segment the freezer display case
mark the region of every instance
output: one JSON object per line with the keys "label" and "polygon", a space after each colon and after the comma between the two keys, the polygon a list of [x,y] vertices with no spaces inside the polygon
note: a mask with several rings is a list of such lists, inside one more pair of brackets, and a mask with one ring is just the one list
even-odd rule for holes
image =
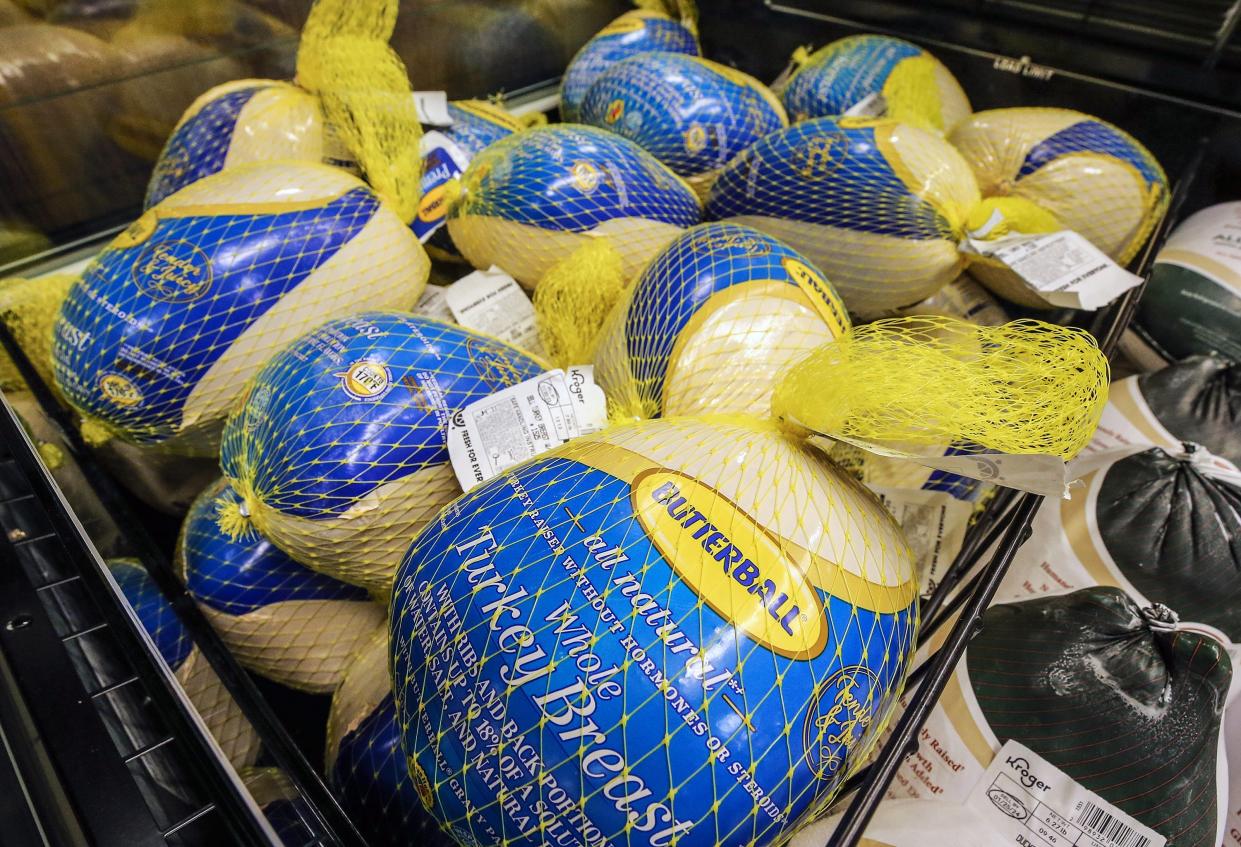
{"label": "freezer display case", "polygon": [[[244,619],[262,604],[242,598],[207,604],[186,568],[185,539],[218,532],[219,456],[210,449],[154,454],[86,427],[29,341],[33,331],[9,288],[0,286],[0,339],[11,363],[0,375],[0,740],[1,817],[18,844],[470,844],[478,835],[462,825],[442,831],[423,807],[430,790],[391,733],[366,734],[397,723],[398,705],[370,693],[389,672],[387,598],[363,577],[349,585],[322,577],[274,638]],[[701,55],[781,90],[791,120],[801,118],[786,86],[811,49],[866,33],[898,37],[932,54],[968,97],[965,113],[1017,107],[1076,110],[1120,128],[1149,152],[1167,177],[1159,212],[1124,257],[1129,271],[1147,280],[1176,225],[1200,210],[1241,197],[1241,58],[1234,34],[1241,7],[1222,3],[1047,3],[941,0],[932,3],[722,0],[698,6]],[[293,79],[300,31],[311,5],[304,0],[194,3],[0,1],[0,277],[44,281],[42,296],[56,297],[117,234],[141,219],[152,168],[187,107],[209,88],[239,79]],[[853,764],[833,804],[784,840],[802,847],[919,843],[884,814],[897,799],[958,790],[929,771],[951,769],[958,757],[935,724],[949,699],[961,696],[967,657],[1027,655],[1001,639],[995,609],[1019,596],[1009,570],[1060,503],[1036,494],[999,487],[966,501],[969,515],[922,582],[914,658],[899,706],[869,759]],[[590,102],[561,106],[561,78],[578,49],[631,5],[587,0],[406,2],[400,8],[391,42],[418,92],[445,92],[447,101],[501,99],[519,126],[562,119],[562,107],[589,121]],[[1148,847],[1148,829],[1175,845],[1212,843],[1228,803],[1223,787],[1210,821],[1162,831],[1139,806],[1096,803],[1106,779],[1077,776],[1099,793],[1012,814],[1028,843]],[[1212,618],[1208,629],[1179,630],[1167,608],[1099,595],[1088,604],[1115,616],[1097,624],[1109,638],[1126,625],[1154,640],[1126,648],[1137,665],[1103,669],[1120,677],[1166,661],[1170,669],[1155,710],[1186,701],[1204,739],[1218,736],[1220,715],[1183,692],[1182,678],[1219,688],[1219,678],[1179,655],[1189,634],[1228,641],[1230,620]],[[1008,317],[1033,317],[1089,331],[1107,356],[1115,379],[1154,370],[1175,357],[1149,317],[1135,321],[1145,294],[1143,283],[1094,311],[1008,297]],[[987,729],[970,748],[986,770],[992,749],[1011,739],[1038,748],[1037,734]],[[432,239],[432,284],[463,278],[471,269]],[[285,555],[254,535],[241,571],[259,561],[278,576]],[[977,818],[951,828],[962,795],[926,843],[961,844]],[[343,378],[356,396],[384,396],[373,372]],[[556,829],[504,832],[505,843],[551,843]],[[1202,754],[1167,744],[1168,759],[1202,771]],[[1031,631],[1055,631],[1041,607],[1023,606]],[[599,121],[624,123],[617,101],[603,98]],[[1136,510],[1119,534],[1168,516]],[[646,844],[632,827],[596,843]],[[1066,770],[1073,756],[1051,743],[1043,756]],[[1154,600],[1164,596],[1130,573],[1127,586]],[[1176,564],[1160,535],[1153,567]],[[1155,484],[1148,472],[1125,495],[1132,500]],[[1219,506],[1228,551],[1235,513]],[[786,706],[800,727],[810,702]],[[724,833],[714,843],[752,843],[744,834]],[[578,168],[578,186],[607,178]],[[1203,788],[1197,776],[1168,803]],[[1000,178],[983,195],[1012,191]],[[344,634],[327,644],[315,628]],[[1231,488],[1210,502],[1235,502]],[[1230,597],[1222,577],[1210,590]],[[1186,800],[1182,818],[1203,807]],[[1106,735],[1121,719],[1091,730]],[[1191,383],[1170,383],[1171,397]]]}

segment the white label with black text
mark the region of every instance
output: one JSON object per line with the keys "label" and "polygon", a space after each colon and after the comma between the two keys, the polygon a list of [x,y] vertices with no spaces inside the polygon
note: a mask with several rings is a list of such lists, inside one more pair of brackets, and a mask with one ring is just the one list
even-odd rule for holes
{"label": "white label with black text", "polygon": [[592,365],[550,371],[467,405],[450,418],[447,434],[447,445],[453,470],[465,492],[512,466],[567,442],[572,438],[601,430],[607,423],[606,402],[603,392],[594,382]]}
{"label": "white label with black text", "polygon": [[489,270],[474,272],[444,288],[446,305],[453,317],[462,326],[492,335],[506,342],[538,355],[542,355],[534,309],[529,297],[513,278],[493,265]]}
{"label": "white label with black text", "polygon": [[1013,844],[1032,847],[1165,847],[1166,839],[1093,792],[1078,784],[1067,775],[1016,741],[1009,740],[1001,749],[964,804],[978,811]]}
{"label": "white label with black text", "polygon": [[1122,294],[1140,284],[1141,278],[1127,271],[1078,233],[1065,230],[1053,233],[1037,235],[1012,235],[990,241],[974,237],[967,238],[964,247],[967,251],[994,258],[1008,267],[1042,298],[1054,306],[1094,311],[1112,302]]}

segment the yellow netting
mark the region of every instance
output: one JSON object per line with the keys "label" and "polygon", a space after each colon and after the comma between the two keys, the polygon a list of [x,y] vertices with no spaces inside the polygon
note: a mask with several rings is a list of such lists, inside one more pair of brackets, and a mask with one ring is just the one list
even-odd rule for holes
{"label": "yellow netting", "polygon": [[325,323],[270,358],[255,376],[225,425],[220,451],[221,465],[237,497],[222,508],[217,519],[222,533],[239,539],[251,526],[301,565],[387,597],[395,568],[414,533],[462,492],[448,460],[445,438],[448,416],[470,403],[547,371],[547,363],[503,342],[453,324],[398,311],[370,311]]}
{"label": "yellow netting", "polygon": [[525,130],[494,142],[476,155],[460,178],[460,191],[449,208],[447,228],[455,246],[474,267],[485,270],[495,264],[530,290],[556,264],[590,239],[604,235],[620,254],[626,279],[630,279],[686,227],[700,222],[701,200],[684,180],[631,140],[595,127],[576,124],[558,124]]}
{"label": "yellow netting", "polygon": [[837,40],[812,53],[805,46],[796,49],[790,62],[791,74],[782,91],[790,116],[794,120],[848,114],[865,103],[862,113],[885,116],[943,134],[971,113],[971,107],[967,96],[951,72],[933,56],[914,44],[886,36],[863,34]]}
{"label": "yellow netting", "polygon": [[791,369],[776,389],[772,408],[777,417],[823,434],[880,443],[930,445],[962,441],[1013,454],[1043,453],[1069,459],[1090,441],[1107,399],[1109,367],[1092,336],[1080,329],[1021,319],[998,327],[983,327],[943,317],[927,316],[884,320],[856,328],[836,342],[817,349]]}
{"label": "yellow netting", "polygon": [[320,97],[325,116],[357,160],[369,183],[395,207],[402,219],[409,222],[416,215],[420,193],[421,163],[419,142],[422,132],[405,66],[387,42],[394,28],[399,3],[395,0],[318,0],[312,9],[303,32],[297,60],[297,82]]}
{"label": "yellow netting", "polygon": [[145,214],[100,253],[69,292],[62,307],[53,346],[56,384],[83,416],[96,419],[95,436],[111,432],[137,443],[161,443],[172,452],[214,455],[223,421],[248,379],[274,354],[300,335],[327,320],[364,308],[410,308],[418,301],[429,269],[429,259],[404,221],[358,179],[336,168],[301,162],[261,162],[231,168],[182,188]]}
{"label": "yellow netting", "polygon": [[565,259],[553,266],[543,277],[534,293],[533,302],[538,321],[540,342],[552,364],[561,368],[588,362],[592,359],[599,332],[610,310],[623,294],[626,282],[620,255],[607,239],[597,238],[588,240]]}
{"label": "yellow netting", "polygon": [[895,118],[911,123],[925,123],[942,132],[944,128],[944,116],[940,101],[936,75],[939,62],[927,53],[902,61],[895,67],[883,86],[882,92],[887,104],[887,114]]}
{"label": "yellow netting", "polygon": [[[661,416],[743,413],[764,417],[769,413],[771,391],[782,369],[811,349],[838,336],[849,324],[848,316],[832,284],[800,254],[757,230],[725,223],[711,223],[690,228],[653,259],[614,308],[604,327],[594,359],[596,378],[608,397],[609,418],[616,422]],[[565,322],[577,320],[568,310],[555,318]]]}
{"label": "yellow netting", "polygon": [[[1167,210],[1170,195],[1164,170],[1144,146],[1121,129],[1089,115],[1067,109],[1017,108],[980,111],[960,123],[948,138],[969,163],[986,203],[994,198],[1039,209],[1045,221],[1055,220],[1057,227],[1076,231],[1122,266],[1136,255]],[[1041,300],[1015,282],[1011,274],[989,262],[981,262],[976,276],[999,294],[1022,304],[1038,308]],[[1018,227],[1023,232],[1043,230]]]}
{"label": "yellow netting", "polygon": [[693,33],[697,36],[699,12],[695,0],[633,0],[633,5],[640,9],[665,14],[669,17],[678,20]]}
{"label": "yellow netting", "polygon": [[[51,358],[54,324],[61,304],[77,277],[69,274],[60,274],[36,279],[12,278],[0,280],[0,318],[9,330],[46,385],[54,385]],[[24,384],[8,355],[0,351],[0,388],[13,389]]]}

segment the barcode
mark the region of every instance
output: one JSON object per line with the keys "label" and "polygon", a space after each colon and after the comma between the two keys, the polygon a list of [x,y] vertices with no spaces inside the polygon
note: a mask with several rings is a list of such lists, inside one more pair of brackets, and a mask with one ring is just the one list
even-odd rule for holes
{"label": "barcode", "polygon": [[1130,826],[1107,811],[1090,802],[1085,802],[1075,818],[1074,821],[1109,841],[1113,847],[1148,847],[1150,839],[1136,831]]}

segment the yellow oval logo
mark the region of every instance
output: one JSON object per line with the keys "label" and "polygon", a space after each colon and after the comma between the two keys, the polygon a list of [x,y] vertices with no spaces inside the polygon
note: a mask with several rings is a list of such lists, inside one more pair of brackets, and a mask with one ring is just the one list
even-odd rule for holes
{"label": "yellow oval logo", "polygon": [[625,102],[621,99],[615,99],[608,106],[605,116],[605,121],[610,124],[615,123],[623,117],[625,110]]}
{"label": "yellow oval logo", "polygon": [[649,538],[682,579],[704,602],[746,634],[778,654],[795,659],[811,660],[825,648],[828,634],[824,609],[817,592],[797,566],[783,554],[777,541],[738,506],[707,485],[678,472],[654,468],[641,474],[630,489],[634,510]]}
{"label": "yellow oval logo", "polygon": [[694,123],[686,131],[684,135],[684,146],[688,153],[697,153],[705,149],[707,142],[707,133],[702,125]]}
{"label": "yellow oval logo", "polygon": [[106,398],[115,404],[122,407],[132,407],[137,405],[143,400],[143,394],[136,385],[127,378],[121,375],[112,373],[105,373],[99,379],[99,389]]}
{"label": "yellow oval logo", "polygon": [[391,374],[386,365],[365,360],[353,363],[346,371],[333,375],[341,379],[341,387],[351,398],[359,400],[375,400],[386,394],[393,384]]}
{"label": "yellow oval logo", "polygon": [[599,170],[591,163],[587,161],[578,161],[572,167],[571,171],[573,182],[577,189],[584,194],[590,194],[597,188],[602,179]]}
{"label": "yellow oval logo", "polygon": [[417,216],[419,220],[429,223],[441,220],[445,214],[445,193],[447,182],[430,190],[424,195],[419,205]]}
{"label": "yellow oval logo", "polygon": [[781,262],[786,272],[802,291],[836,338],[843,335],[851,326],[846,310],[833,288],[811,267],[805,263],[791,257],[784,257]]}

